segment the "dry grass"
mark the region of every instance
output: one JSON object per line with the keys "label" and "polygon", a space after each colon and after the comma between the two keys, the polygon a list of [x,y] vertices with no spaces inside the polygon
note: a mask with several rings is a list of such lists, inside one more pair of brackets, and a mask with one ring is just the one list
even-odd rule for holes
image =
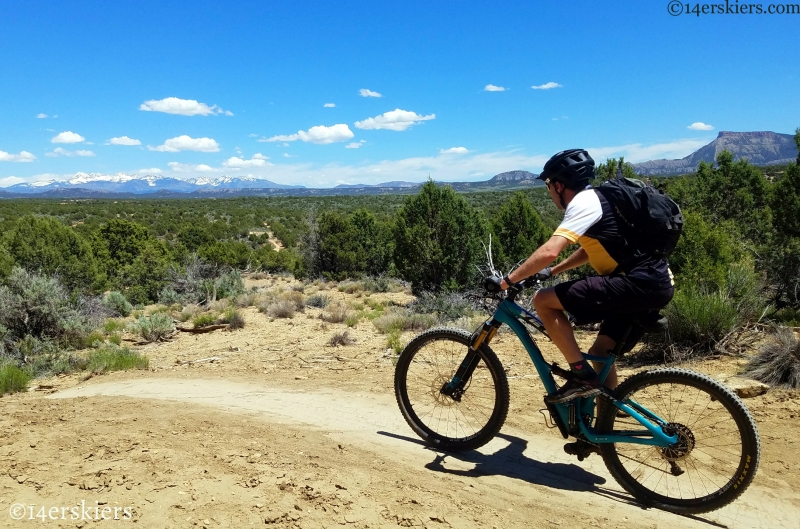
{"label": "dry grass", "polygon": [[341,323],[345,321],[350,312],[344,303],[336,302],[327,305],[320,317],[323,320],[330,323]]}

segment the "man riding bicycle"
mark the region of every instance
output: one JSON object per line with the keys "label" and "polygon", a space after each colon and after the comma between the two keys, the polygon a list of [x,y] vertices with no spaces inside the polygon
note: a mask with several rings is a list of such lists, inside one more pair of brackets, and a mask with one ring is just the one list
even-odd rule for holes
{"label": "man riding bicycle", "polygon": [[[541,246],[519,267],[503,278],[499,287],[504,289],[536,273],[545,278],[588,263],[600,275],[565,282],[538,291],[533,300],[535,309],[550,337],[569,363],[573,378],[556,392],[544,398],[549,403],[563,403],[579,397],[591,397],[604,391],[596,372],[584,358],[577,344],[571,324],[564,312],[569,312],[579,324],[602,322],[597,338],[587,353],[598,356],[607,356],[624,337],[633,316],[656,311],[666,306],[674,294],[672,275],[665,258],[645,255],[631,259],[632,252],[623,236],[623,229],[610,203],[588,183],[595,178],[594,161],[584,149],[572,149],[557,153],[547,162],[538,178],[544,181],[556,206],[565,212],[563,220],[550,239]],[[565,248],[577,242],[581,247],[557,265],[549,267]],[[645,332],[638,328],[627,336],[623,352],[630,350]],[[617,384],[616,369],[612,368],[604,384],[613,390]]]}

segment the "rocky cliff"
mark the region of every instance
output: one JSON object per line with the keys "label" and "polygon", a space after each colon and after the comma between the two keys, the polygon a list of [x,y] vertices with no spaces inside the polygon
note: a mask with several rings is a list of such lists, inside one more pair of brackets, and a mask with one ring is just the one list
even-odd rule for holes
{"label": "rocky cliff", "polygon": [[746,159],[752,164],[759,166],[781,164],[785,164],[796,159],[798,151],[792,135],[765,131],[761,132],[734,132],[722,131],[715,140],[691,154],[681,159],[675,160],[654,160],[633,164],[637,174],[652,176],[659,176],[684,174],[693,172],[701,161],[713,164],[717,155],[724,150],[728,150],[734,155],[734,159]]}

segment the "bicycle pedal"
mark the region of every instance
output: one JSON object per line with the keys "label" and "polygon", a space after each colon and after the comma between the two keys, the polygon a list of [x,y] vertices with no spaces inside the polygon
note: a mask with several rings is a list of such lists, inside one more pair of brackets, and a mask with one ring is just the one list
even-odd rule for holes
{"label": "bicycle pedal", "polygon": [[576,456],[580,462],[582,461],[587,457],[593,453],[600,454],[599,447],[585,441],[578,439],[577,441],[565,444],[564,449],[565,453]]}

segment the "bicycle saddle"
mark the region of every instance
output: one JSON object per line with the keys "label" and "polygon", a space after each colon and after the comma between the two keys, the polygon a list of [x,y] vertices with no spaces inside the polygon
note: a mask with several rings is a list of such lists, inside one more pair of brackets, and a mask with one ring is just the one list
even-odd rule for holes
{"label": "bicycle saddle", "polygon": [[650,333],[665,332],[668,327],[668,323],[667,318],[657,311],[646,313],[633,319],[633,323],[645,330],[645,332]]}

